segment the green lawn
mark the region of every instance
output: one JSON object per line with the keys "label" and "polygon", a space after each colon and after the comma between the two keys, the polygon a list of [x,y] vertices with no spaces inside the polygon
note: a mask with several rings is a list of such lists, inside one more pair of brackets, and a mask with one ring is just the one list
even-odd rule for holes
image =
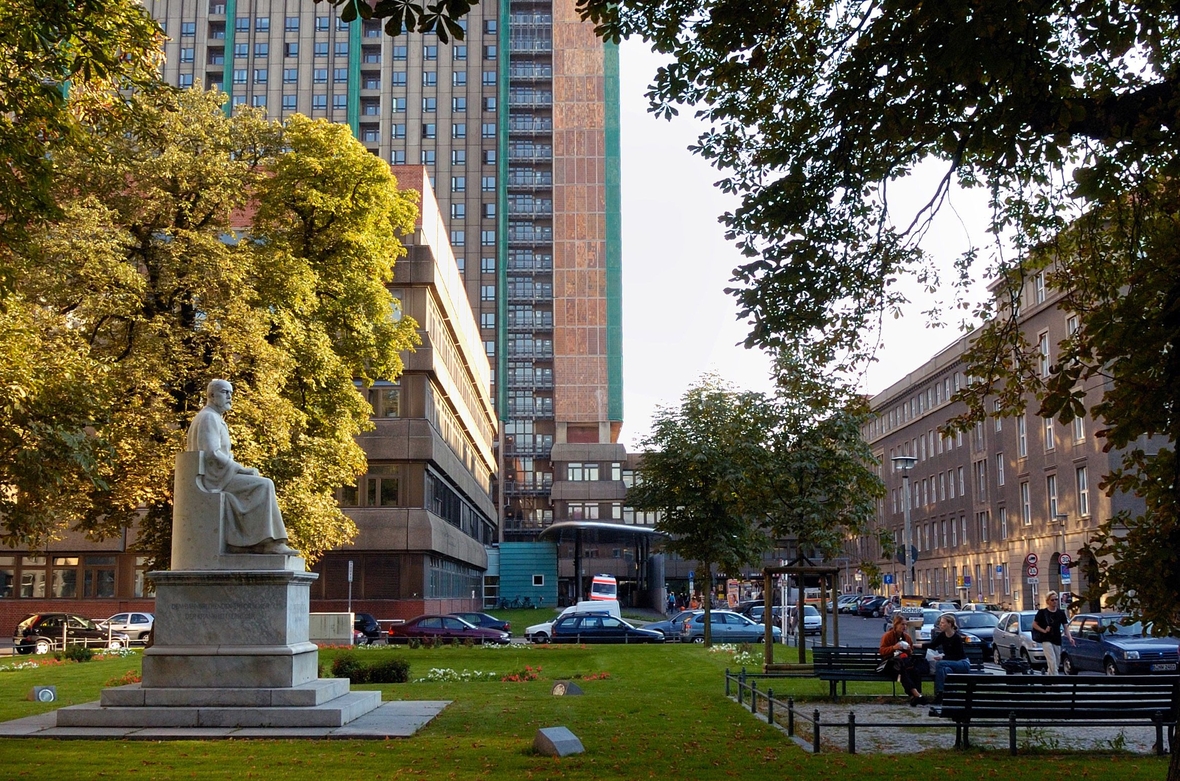
{"label": "green lawn", "polygon": [[[285,781],[350,777],[437,779],[671,779],[678,781],[720,778],[833,780],[937,776],[941,779],[1013,778],[1015,765],[1029,766],[1029,755],[1013,760],[1004,752],[933,752],[903,757],[831,753],[811,755],[725,698],[722,673],[734,658],[696,646],[568,646],[414,649],[402,647],[361,652],[367,654],[401,654],[411,661],[411,679],[425,678],[433,668],[497,673],[497,677],[536,670],[537,681],[416,682],[378,687],[386,699],[448,699],[454,703],[412,739],[384,741],[232,741],[163,743],[96,741],[0,740],[0,778],[281,778]],[[24,699],[33,684],[56,684],[60,705],[95,700],[104,682],[138,667],[138,657],[30,670],[0,671],[0,721],[53,709]],[[1071,754],[1051,759],[1052,776],[1076,779],[1161,779],[1166,774],[1166,759],[1116,754]],[[559,760],[533,755],[530,744],[538,727],[565,725],[581,739],[587,752]],[[585,697],[553,697],[549,691],[554,680],[581,677]],[[818,680],[792,680],[796,695],[819,694]],[[325,668],[336,651],[323,651]]]}

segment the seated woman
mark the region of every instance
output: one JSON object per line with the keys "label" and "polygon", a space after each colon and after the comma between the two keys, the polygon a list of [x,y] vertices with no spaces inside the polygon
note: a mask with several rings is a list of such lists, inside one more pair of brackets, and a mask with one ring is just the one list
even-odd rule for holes
{"label": "seated woman", "polygon": [[929,661],[931,650],[941,654],[934,671],[934,687],[935,691],[934,704],[941,703],[946,678],[949,673],[970,673],[970,663],[967,659],[963,637],[958,631],[957,620],[954,615],[948,613],[940,617],[936,625],[938,631],[934,633],[926,647]]}
{"label": "seated woman", "polygon": [[912,666],[912,639],[906,631],[906,619],[903,613],[895,612],[892,619],[891,628],[884,633],[881,639],[879,650],[880,655],[893,662],[903,688],[910,696],[909,703],[911,707],[929,702],[921,693],[921,676]]}

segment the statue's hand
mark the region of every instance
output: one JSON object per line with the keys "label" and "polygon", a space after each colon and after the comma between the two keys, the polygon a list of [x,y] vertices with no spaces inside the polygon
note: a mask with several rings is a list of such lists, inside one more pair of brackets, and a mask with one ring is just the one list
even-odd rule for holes
{"label": "statue's hand", "polygon": [[252,476],[259,476],[259,470],[252,468],[247,468],[243,467],[240,473]]}

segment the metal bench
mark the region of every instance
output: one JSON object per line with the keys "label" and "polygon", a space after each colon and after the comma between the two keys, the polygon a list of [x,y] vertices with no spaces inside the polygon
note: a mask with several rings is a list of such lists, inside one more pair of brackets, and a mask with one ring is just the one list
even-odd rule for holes
{"label": "metal bench", "polygon": [[[812,651],[814,674],[829,683],[829,697],[834,701],[838,701],[840,694],[847,695],[847,681],[872,681],[889,682],[893,685],[893,695],[897,696],[896,685],[896,675],[889,672],[876,672],[881,660],[877,647],[814,647]],[[982,670],[983,659],[982,648],[977,646],[966,648],[967,657],[973,669]],[[837,683],[841,684],[841,691],[837,693]]]}
{"label": "metal bench", "polygon": [[1132,726],[1154,726],[1156,733],[1156,754],[1164,754],[1164,729],[1171,746],[1180,702],[1180,678],[1175,675],[1098,677],[1036,676],[1004,676],[951,674],[946,680],[941,705],[931,709],[931,714],[953,720],[956,724],[956,748],[969,748],[969,728],[1007,726],[1009,730],[1009,748],[1012,755],[1017,754],[1016,731],[1018,726],[1046,727],[1062,724],[1115,727]]}

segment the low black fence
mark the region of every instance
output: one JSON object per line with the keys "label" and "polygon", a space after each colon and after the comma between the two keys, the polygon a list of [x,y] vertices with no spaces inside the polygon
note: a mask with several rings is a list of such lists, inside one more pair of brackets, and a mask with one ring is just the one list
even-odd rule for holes
{"label": "low black fence", "polygon": [[744,668],[736,674],[727,669],[725,673],[725,692],[727,697],[736,697],[737,703],[757,716],[763,709],[767,723],[785,730],[789,737],[807,740],[801,731],[809,731],[812,753],[821,753],[821,738],[829,730],[846,731],[848,753],[856,754],[856,728],[896,728],[900,727],[929,729],[934,728],[954,730],[956,725],[948,720],[920,721],[857,722],[855,712],[849,711],[846,721],[840,720],[823,721],[819,708],[813,708],[810,714],[796,707],[793,696],[783,700],[776,697],[773,688],[759,689],[757,681],[772,682],[777,679],[799,678],[801,674],[768,674],[748,673]]}

